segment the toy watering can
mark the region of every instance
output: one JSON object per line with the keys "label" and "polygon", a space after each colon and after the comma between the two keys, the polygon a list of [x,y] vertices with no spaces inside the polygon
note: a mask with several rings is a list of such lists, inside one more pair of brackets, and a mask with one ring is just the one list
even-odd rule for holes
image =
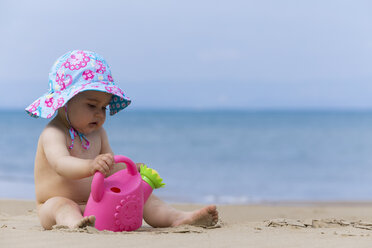
{"label": "toy watering can", "polygon": [[143,210],[144,204],[154,189],[165,186],[160,177],[156,171],[152,169],[142,165],[139,173],[134,162],[125,156],[118,155],[114,157],[115,163],[123,162],[127,165],[127,169],[121,170],[106,178],[102,173],[97,171],[93,178],[91,186],[91,193],[85,209],[84,216],[94,215],[96,217],[95,226],[98,230],[108,230],[116,232],[125,231],[132,231],[138,229],[142,224]]}

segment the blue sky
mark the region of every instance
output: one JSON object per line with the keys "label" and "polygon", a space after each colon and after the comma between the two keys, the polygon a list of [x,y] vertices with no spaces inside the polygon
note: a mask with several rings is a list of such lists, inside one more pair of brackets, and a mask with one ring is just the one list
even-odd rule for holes
{"label": "blue sky", "polygon": [[39,1],[0,0],[0,87],[0,108],[23,108],[48,90],[48,72],[55,59],[67,51],[75,49],[93,50],[105,57],[111,67],[114,78],[133,101],[133,108],[191,108],[196,109],[213,108],[217,109],[226,108],[253,109],[343,108],[372,109],[372,2],[357,0],[304,1],[274,0],[250,1],[246,0],[206,1],[153,1],[149,0],[123,1],[108,0],[104,1]]}

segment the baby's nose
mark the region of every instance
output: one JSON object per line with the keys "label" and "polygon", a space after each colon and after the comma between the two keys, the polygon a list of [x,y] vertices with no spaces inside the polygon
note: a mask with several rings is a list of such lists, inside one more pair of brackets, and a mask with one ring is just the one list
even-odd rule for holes
{"label": "baby's nose", "polygon": [[100,118],[104,118],[105,116],[105,111],[99,110],[100,111],[96,111],[95,116]]}

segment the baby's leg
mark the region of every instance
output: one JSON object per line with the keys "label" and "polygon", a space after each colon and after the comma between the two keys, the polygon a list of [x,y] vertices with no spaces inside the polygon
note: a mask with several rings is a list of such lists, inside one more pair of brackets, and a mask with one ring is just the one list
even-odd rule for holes
{"label": "baby's leg", "polygon": [[144,207],[144,220],[150,225],[154,227],[165,227],[176,226],[184,224],[196,225],[211,226],[215,225],[218,220],[218,214],[216,206],[212,205],[190,212],[186,212],[177,210],[168,205],[155,196],[151,194]]}
{"label": "baby's leg", "polygon": [[81,210],[78,204],[71,200],[63,197],[55,197],[48,199],[45,203],[38,206],[38,213],[41,224],[47,230],[51,229],[55,225],[61,225],[66,226],[70,228],[76,228],[88,226],[94,226],[95,220],[95,216],[83,217]]}

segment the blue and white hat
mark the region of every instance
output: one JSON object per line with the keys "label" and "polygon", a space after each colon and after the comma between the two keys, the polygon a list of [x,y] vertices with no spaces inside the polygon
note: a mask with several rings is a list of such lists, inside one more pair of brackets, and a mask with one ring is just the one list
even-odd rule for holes
{"label": "blue and white hat", "polygon": [[114,82],[109,66],[103,58],[95,52],[79,50],[74,50],[63,55],[55,62],[50,71],[49,76],[49,80],[50,90],[31,104],[25,109],[27,113],[33,117],[51,118],[59,108],[64,106],[72,97],[81,92],[91,90],[106,92],[112,94],[112,98],[109,104],[110,111],[110,115],[113,115],[125,108],[132,102]]}

